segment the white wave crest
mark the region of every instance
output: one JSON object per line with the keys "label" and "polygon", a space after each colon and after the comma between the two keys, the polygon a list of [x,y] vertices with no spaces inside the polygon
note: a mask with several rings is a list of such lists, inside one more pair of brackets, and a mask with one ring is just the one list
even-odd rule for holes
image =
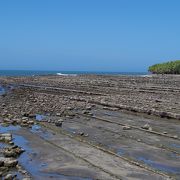
{"label": "white wave crest", "polygon": [[58,76],[77,76],[77,74],[69,74],[57,73]]}

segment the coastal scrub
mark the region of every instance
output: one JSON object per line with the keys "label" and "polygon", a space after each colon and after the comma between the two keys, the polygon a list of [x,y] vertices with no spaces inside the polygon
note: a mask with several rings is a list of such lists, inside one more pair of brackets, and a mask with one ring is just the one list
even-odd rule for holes
{"label": "coastal scrub", "polygon": [[158,64],[153,65],[149,67],[149,71],[154,74],[180,74],[180,60],[175,60],[177,61],[172,61],[164,63]]}

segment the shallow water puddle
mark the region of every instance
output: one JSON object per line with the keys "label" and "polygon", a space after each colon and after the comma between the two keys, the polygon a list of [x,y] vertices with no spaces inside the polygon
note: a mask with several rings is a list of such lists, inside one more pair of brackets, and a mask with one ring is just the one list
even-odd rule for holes
{"label": "shallow water puddle", "polygon": [[121,149],[120,148],[117,152],[118,155],[124,155],[125,154],[125,150]]}
{"label": "shallow water puddle", "polygon": [[14,89],[14,86],[9,85],[11,86],[7,86],[5,87],[0,85],[0,96],[3,95],[4,95],[10,91]]}
{"label": "shallow water puddle", "polygon": [[33,125],[30,131],[33,133],[35,133],[39,135],[39,136],[44,138],[47,139],[52,137],[53,135],[53,134],[44,129],[39,125]]}
{"label": "shallow water puddle", "polygon": [[18,159],[19,163],[32,175],[35,176],[39,174],[40,173],[39,170],[40,172],[41,163],[36,160],[37,152],[33,151],[29,146],[29,144],[28,146],[29,141],[23,137],[18,135],[13,135],[14,141],[14,143],[24,149],[25,149],[25,152],[22,154],[21,155]]}
{"label": "shallow water puddle", "polygon": [[47,117],[45,116],[40,114],[36,114],[36,119],[37,121],[41,121],[45,119]]}
{"label": "shallow water puddle", "polygon": [[180,155],[178,155],[175,153],[171,153],[170,157],[171,155],[171,157],[177,159],[175,160],[180,159]]}
{"label": "shallow water puddle", "polygon": [[41,126],[37,125],[33,125],[31,129],[31,132],[39,132],[41,130]]}
{"label": "shallow water puddle", "polygon": [[[58,173],[52,173],[42,172],[43,168],[47,168],[48,166],[48,164],[44,162],[42,162],[37,158],[38,154],[38,152],[34,151],[29,145],[30,142],[25,138],[23,136],[19,135],[16,134],[18,130],[22,127],[18,126],[10,126],[6,127],[0,126],[0,132],[3,133],[12,133],[13,138],[13,142],[17,145],[25,150],[25,152],[20,155],[18,159],[19,163],[20,164],[35,178],[39,178],[43,179],[47,177],[50,179],[53,178],[57,179],[70,180],[93,180],[90,178],[86,178],[74,176],[69,176]],[[38,125],[33,125],[30,131],[33,133],[37,133],[44,138],[47,138],[52,135],[52,134],[43,129],[42,127]],[[23,178],[22,174],[21,174],[15,170],[11,170],[10,173],[15,174],[16,174],[18,178],[22,179]],[[7,146],[8,145],[4,143],[0,143],[0,148],[2,148],[5,146]],[[14,130],[15,134],[13,134],[13,132]]]}
{"label": "shallow water puddle", "polygon": [[176,148],[180,148],[180,144],[171,144],[171,146]]}
{"label": "shallow water puddle", "polygon": [[6,126],[1,126],[0,124],[0,133],[7,133],[13,131],[18,131],[20,128],[20,126],[12,126],[14,125]]}
{"label": "shallow water puddle", "polygon": [[76,134],[77,130],[78,129],[67,127],[63,127],[64,130],[67,131],[72,134]]}
{"label": "shallow water puddle", "polygon": [[[22,136],[14,135],[14,142],[21,147],[26,150],[19,158],[19,161],[22,166],[34,177],[39,177],[44,178],[42,177],[56,178],[66,180],[93,180],[88,178],[84,178],[73,176],[66,176],[59,173],[50,173],[42,172],[43,168],[47,168],[48,166],[48,164],[44,162],[41,162],[37,160],[37,152],[34,152],[28,145],[28,141],[24,138]],[[46,139],[50,134],[51,133],[44,132],[41,127],[42,126],[36,125],[34,125],[31,130],[32,132],[37,133],[41,136],[45,137]]]}
{"label": "shallow water puddle", "polygon": [[151,166],[152,167],[161,171],[168,172],[166,173],[180,174],[180,167],[174,167],[166,165],[159,163],[156,162],[149,159],[147,159],[143,157],[138,157],[137,159],[140,161],[142,161],[146,164]]}
{"label": "shallow water puddle", "polygon": [[0,150],[4,148],[10,146],[8,144],[1,142],[0,143]]}
{"label": "shallow water puddle", "polygon": [[74,176],[67,176],[54,173],[46,173],[45,176],[51,178],[56,178],[66,180],[94,180],[91,178],[86,178]]}
{"label": "shallow water puddle", "polygon": [[[160,159],[158,162],[157,162],[151,159],[150,156],[146,155],[146,157],[144,156],[138,156],[138,155],[133,153],[133,150],[132,152],[127,150],[123,148],[120,148],[116,150],[116,153],[121,156],[125,157],[129,157],[137,161],[141,161],[140,162],[145,164],[153,168],[154,169],[165,172],[166,173],[168,173],[178,175],[180,174],[180,167],[167,164],[168,165],[161,163]],[[179,160],[180,156],[176,155],[178,154],[171,153],[170,152],[169,157],[174,159],[175,161]],[[109,147],[112,148],[114,149],[114,147]]]}
{"label": "shallow water puddle", "polygon": [[[20,146],[21,147],[27,151],[28,148],[25,145],[27,142],[23,137],[15,135],[12,135],[13,141],[15,144],[16,145]],[[12,131],[16,132],[17,131],[22,127],[18,126],[15,126],[9,125],[11,126],[3,127],[5,126],[0,126],[0,133],[12,133]],[[22,179],[24,178],[23,174],[22,174],[15,169],[15,168],[12,169],[8,172],[10,173],[17,176],[18,179]],[[2,142],[0,144],[0,149],[2,149],[6,147],[11,146],[9,144]],[[27,156],[27,153],[23,152],[25,153],[23,153],[19,156],[18,161],[20,162],[23,156]]]}
{"label": "shallow water puddle", "polygon": [[6,92],[5,88],[1,86],[0,87],[0,95],[4,95]]}

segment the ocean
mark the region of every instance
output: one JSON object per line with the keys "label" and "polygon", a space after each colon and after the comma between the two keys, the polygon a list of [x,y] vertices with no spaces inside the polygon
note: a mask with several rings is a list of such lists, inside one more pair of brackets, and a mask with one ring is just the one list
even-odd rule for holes
{"label": "ocean", "polygon": [[93,71],[95,72],[91,71],[36,71],[20,70],[0,70],[0,76],[28,76],[45,75],[72,75],[89,74],[106,75],[147,75],[150,73],[146,72],[99,72]]}

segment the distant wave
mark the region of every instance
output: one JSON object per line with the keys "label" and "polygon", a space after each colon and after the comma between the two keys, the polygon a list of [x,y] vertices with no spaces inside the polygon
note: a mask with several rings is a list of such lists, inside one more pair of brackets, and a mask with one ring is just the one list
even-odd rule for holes
{"label": "distant wave", "polygon": [[139,75],[142,77],[152,77],[154,75],[150,74],[146,74],[148,75]]}
{"label": "distant wave", "polygon": [[77,76],[77,74],[67,74],[59,73],[55,73],[59,76]]}

